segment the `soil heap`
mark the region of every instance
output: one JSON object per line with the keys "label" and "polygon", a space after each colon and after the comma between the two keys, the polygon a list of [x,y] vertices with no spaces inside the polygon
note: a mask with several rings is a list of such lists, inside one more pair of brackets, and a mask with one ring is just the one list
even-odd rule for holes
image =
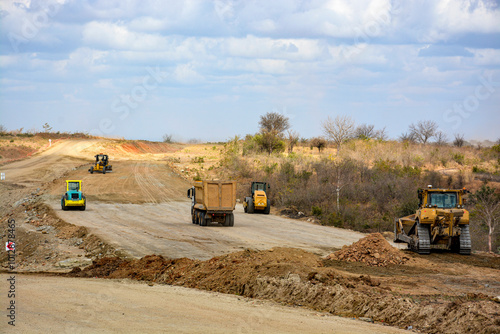
{"label": "soil heap", "polygon": [[383,236],[379,233],[373,233],[348,246],[344,246],[341,250],[331,254],[326,258],[330,259],[351,262],[362,262],[372,266],[386,266],[390,264],[405,264],[410,259],[401,251],[391,246]]}

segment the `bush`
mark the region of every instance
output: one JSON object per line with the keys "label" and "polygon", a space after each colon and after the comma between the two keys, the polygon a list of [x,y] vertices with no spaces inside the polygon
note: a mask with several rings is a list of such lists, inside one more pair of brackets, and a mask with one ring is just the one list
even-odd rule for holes
{"label": "bush", "polygon": [[462,165],[465,163],[465,158],[464,154],[458,153],[456,153],[452,155],[452,159],[459,164]]}
{"label": "bush", "polygon": [[486,173],[488,172],[484,169],[476,166],[473,166],[472,171],[474,173]]}
{"label": "bush", "polygon": [[311,210],[313,215],[317,216],[321,216],[322,212],[322,209],[321,208],[316,206],[312,206]]}

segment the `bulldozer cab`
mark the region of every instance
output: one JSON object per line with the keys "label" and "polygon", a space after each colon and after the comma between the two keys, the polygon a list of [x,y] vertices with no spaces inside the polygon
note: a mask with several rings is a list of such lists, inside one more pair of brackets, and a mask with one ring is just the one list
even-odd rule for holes
{"label": "bulldozer cab", "polygon": [[267,195],[267,190],[271,187],[265,182],[252,182],[251,187],[251,189],[252,197],[255,192],[256,191],[261,190],[259,191],[264,191]]}
{"label": "bulldozer cab", "polygon": [[459,190],[441,189],[424,189],[426,190],[419,189],[418,193],[420,204],[420,208],[434,208],[447,209],[458,208],[462,207],[465,201],[463,200],[462,196],[468,192],[464,189]]}
{"label": "bulldozer cab", "polygon": [[432,207],[443,208],[452,208],[456,207],[457,203],[457,194],[453,192],[454,193],[450,192],[451,193],[430,193],[429,196],[429,200],[430,204]]}

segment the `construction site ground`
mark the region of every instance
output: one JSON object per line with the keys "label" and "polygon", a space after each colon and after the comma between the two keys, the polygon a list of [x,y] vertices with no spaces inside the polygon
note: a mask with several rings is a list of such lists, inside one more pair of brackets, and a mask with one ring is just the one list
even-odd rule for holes
{"label": "construction site ground", "polygon": [[[15,330],[5,319],[0,323],[0,331],[85,333],[92,332],[205,332],[224,333],[247,332],[284,333],[395,333],[409,331],[428,333],[499,333],[500,326],[500,256],[479,252],[468,256],[438,251],[424,256],[396,248],[379,234],[367,235],[358,232],[318,225],[305,218],[291,219],[276,215],[244,214],[241,205],[237,205],[234,227],[213,226],[203,227],[191,223],[186,189],[191,186],[189,171],[193,151],[208,148],[93,139],[58,140],[28,158],[0,166],[7,179],[0,182],[0,208],[2,245],[7,241],[7,219],[16,221],[16,248],[15,271],[10,270],[6,251],[0,254],[2,283],[15,273],[18,305]],[[83,180],[83,191],[88,201],[86,211],[61,211],[60,202],[66,179]],[[105,174],[88,174],[94,155],[102,151],[110,155],[113,172]],[[7,284],[1,284],[0,299],[7,306]]]}

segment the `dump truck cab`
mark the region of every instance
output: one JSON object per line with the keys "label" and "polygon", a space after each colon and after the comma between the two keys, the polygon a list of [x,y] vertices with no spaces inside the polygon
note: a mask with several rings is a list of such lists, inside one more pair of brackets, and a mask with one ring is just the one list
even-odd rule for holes
{"label": "dump truck cab", "polygon": [[98,172],[102,172],[104,175],[107,171],[108,172],[112,171],[112,167],[109,163],[109,159],[108,155],[101,153],[94,156],[95,160],[95,161],[94,165],[90,167],[89,171],[92,175],[94,171]]}
{"label": "dump truck cab", "polygon": [[82,188],[82,180],[66,180],[66,191],[63,195],[61,199],[61,207],[65,212],[68,208],[73,207],[78,208],[82,211],[86,209],[86,199],[81,190]]}
{"label": "dump truck cab", "polygon": [[265,182],[252,182],[250,189],[250,196],[247,196],[243,204],[245,213],[262,212],[266,214],[270,214],[270,201],[268,198],[268,191],[271,187]]}
{"label": "dump truck cab", "polygon": [[469,192],[465,189],[440,189],[430,186],[426,189],[418,189],[419,207],[415,214],[408,216],[396,219],[395,224],[395,242],[407,242],[410,248],[422,254],[428,254],[431,248],[436,249],[458,250],[460,254],[470,254],[471,250],[471,245],[469,227],[469,213],[465,208],[465,202],[464,195]]}

